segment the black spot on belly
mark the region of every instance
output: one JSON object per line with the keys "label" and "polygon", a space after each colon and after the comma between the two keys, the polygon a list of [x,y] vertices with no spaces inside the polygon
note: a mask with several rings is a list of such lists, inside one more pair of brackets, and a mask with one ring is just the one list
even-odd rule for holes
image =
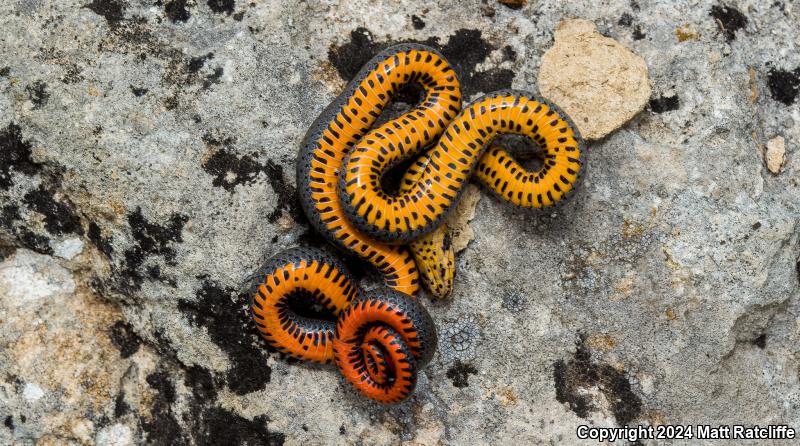
{"label": "black spot on belly", "polygon": [[679,99],[677,95],[667,96],[661,95],[661,96],[651,99],[649,103],[650,108],[653,112],[658,113],[663,113],[669,111],[677,110],[679,107]]}
{"label": "black spot on belly", "polygon": [[585,344],[585,337],[581,336],[577,344],[575,356],[567,362],[562,360],[554,363],[554,380],[557,400],[562,403],[567,403],[572,411],[582,418],[588,418],[590,413],[599,405],[593,400],[594,396],[585,390],[597,388],[605,397],[619,426],[623,426],[635,419],[641,412],[642,406],[641,399],[632,391],[631,386],[623,371],[618,370],[607,363],[591,361],[591,352]]}
{"label": "black spot on belly", "polygon": [[772,98],[787,105],[793,104],[800,93],[800,66],[792,71],[777,69],[769,69],[767,82]]}
{"label": "black spot on belly", "polygon": [[727,41],[731,41],[735,39],[737,30],[744,28],[747,24],[748,20],[746,16],[733,6],[723,5],[716,5],[711,8],[710,16],[716,20],[721,31],[725,34]]}
{"label": "black spot on belly", "polygon": [[[461,83],[462,92],[465,98],[479,92],[486,92],[510,88],[514,77],[512,70],[497,67],[484,71],[476,71],[477,65],[485,61],[491,52],[498,49],[482,37],[481,30],[460,29],[448,39],[447,43],[441,44],[438,37],[432,37],[422,41],[412,41],[430,46],[440,51],[453,66]],[[351,32],[350,41],[340,46],[333,46],[329,49],[328,56],[330,62],[337,70],[341,78],[348,81],[354,77],[366,62],[381,50],[395,43],[391,41],[376,42],[368,29],[360,27]]]}

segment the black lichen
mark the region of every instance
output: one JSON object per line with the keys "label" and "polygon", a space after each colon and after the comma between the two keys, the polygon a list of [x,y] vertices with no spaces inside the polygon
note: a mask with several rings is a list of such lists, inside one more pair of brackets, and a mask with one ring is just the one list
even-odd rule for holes
{"label": "black lichen", "polygon": [[13,204],[9,204],[0,208],[0,228],[3,228],[11,232],[13,229],[15,222],[21,219],[19,212],[19,207]]}
{"label": "black lichen", "polygon": [[232,193],[237,185],[246,185],[254,183],[260,173],[264,172],[264,166],[254,160],[251,156],[247,155],[238,156],[224,149],[215,152],[201,165],[208,174],[213,176],[212,185],[216,187],[221,187]]}
{"label": "black lichen", "polygon": [[185,382],[187,386],[192,389],[192,394],[197,398],[204,401],[213,401],[217,396],[216,385],[212,373],[208,370],[202,367],[194,365],[186,369],[186,377]]}
{"label": "black lichen", "polygon": [[679,109],[679,99],[677,95],[668,96],[663,95],[651,99],[649,103],[650,109],[655,113],[662,113]]}
{"label": "black lichen", "polygon": [[4,425],[10,430],[13,430],[14,428],[13,418],[11,415],[7,415],[4,421]]}
{"label": "black lichen", "polygon": [[17,248],[16,247],[7,245],[3,243],[0,243],[0,261],[2,261],[11,256],[15,253]]}
{"label": "black lichen", "polygon": [[250,294],[240,294],[231,289],[223,288],[203,277],[203,284],[197,295],[197,301],[180,300],[177,307],[193,325],[205,327],[211,339],[228,355],[231,365],[226,375],[226,381],[231,391],[237,394],[242,395],[263,389],[271,378],[271,369],[266,363],[266,354],[252,322],[249,306]]}
{"label": "black lichen", "polygon": [[632,35],[633,40],[640,40],[645,39],[646,35],[643,31],[640,25],[638,25],[638,24],[634,26],[634,29]]}
{"label": "black lichen", "polygon": [[94,222],[90,222],[87,233],[88,238],[106,257],[111,258],[114,251],[112,244],[112,237],[103,237],[101,228]]}
{"label": "black lichen", "polygon": [[268,430],[268,416],[256,416],[252,421],[239,416],[222,408],[211,408],[203,413],[203,425],[196,438],[196,444],[200,446],[214,446],[222,444],[239,445],[249,445],[282,446],[285,442],[285,434],[278,432],[272,432]]}
{"label": "black lichen", "polygon": [[767,337],[766,334],[762,333],[752,341],[752,344],[756,346],[761,349],[765,349],[766,347],[766,341]]}
{"label": "black lichen", "polygon": [[[448,38],[447,44],[442,45],[437,37],[432,37],[424,41],[415,41],[432,47],[440,51],[452,65],[459,78],[464,98],[479,92],[486,92],[510,88],[514,77],[513,71],[502,68],[492,68],[486,71],[476,71],[477,65],[484,62],[495,48],[482,37],[481,30],[461,29]],[[387,47],[397,42],[375,42],[370,31],[362,26],[351,32],[350,41],[340,46],[330,48],[328,54],[329,61],[337,70],[342,79],[350,81],[367,61],[382,49]]]}
{"label": "black lichen", "polygon": [[777,69],[770,69],[767,78],[767,82],[771,96],[775,100],[781,102],[786,105],[792,105],[796,100],[800,92],[800,66],[792,71]]}
{"label": "black lichen", "polygon": [[800,258],[798,258],[798,259],[795,266],[796,272],[797,272],[798,282],[800,282]]}
{"label": "black lichen", "polygon": [[124,12],[125,8],[123,3],[117,0],[93,0],[92,2],[83,6],[84,7],[101,16],[106,20],[110,28],[115,28],[124,18]]}
{"label": "black lichen", "polygon": [[209,89],[212,85],[221,83],[219,82],[225,70],[221,67],[215,67],[210,74],[206,75],[203,80],[203,89]]}
{"label": "black lichen", "polygon": [[130,87],[131,91],[136,97],[140,97],[147,93],[149,90],[145,88],[137,88],[131,85]]}
{"label": "black lichen", "polygon": [[36,189],[30,191],[24,195],[23,202],[32,210],[42,214],[44,218],[43,222],[46,230],[53,235],[74,234],[83,235],[84,233],[80,218],[75,211],[70,203],[56,199],[56,191],[54,186],[48,187],[43,184]]}
{"label": "black lichen", "polygon": [[424,21],[419,17],[416,15],[412,15],[411,18],[412,25],[414,29],[419,30],[423,29],[426,25]]}
{"label": "black lichen", "polygon": [[305,216],[299,205],[295,187],[286,181],[282,166],[270,160],[266,161],[265,168],[268,182],[273,190],[278,196],[278,201],[274,210],[267,215],[267,220],[273,223],[277,221],[283,211],[287,211],[297,222],[306,222]]}
{"label": "black lichen", "polygon": [[158,371],[147,376],[146,382],[157,392],[151,407],[151,417],[142,419],[142,428],[146,435],[146,443],[154,445],[180,445],[189,444],[186,436],[174,416],[171,405],[176,399],[175,387],[165,372]]}
{"label": "black lichen", "polygon": [[186,66],[187,71],[190,73],[195,73],[199,72],[201,68],[205,65],[206,61],[213,59],[214,56],[213,53],[209,53],[203,56],[199,56],[190,58]]}
{"label": "black lichen", "polygon": [[259,174],[263,173],[266,177],[268,183],[276,194],[278,198],[276,206],[267,216],[268,222],[275,223],[285,210],[299,223],[307,222],[300,208],[295,188],[286,180],[282,166],[269,159],[263,164],[255,160],[255,154],[249,155],[237,155],[233,153],[234,139],[229,137],[219,137],[208,133],[202,137],[204,141],[210,148],[217,150],[203,162],[202,167],[209,175],[213,176],[212,186],[221,187],[232,193],[236,186],[251,184],[255,182]]}
{"label": "black lichen", "polygon": [[13,185],[12,174],[15,171],[30,176],[34,175],[42,170],[43,165],[32,160],[31,144],[27,141],[23,141],[22,137],[21,128],[12,122],[4,129],[0,129],[0,189],[7,190]]}
{"label": "black lichen", "polygon": [[[15,236],[21,245],[36,252],[44,254],[52,254],[53,250],[49,245],[49,241],[46,237],[34,233],[26,227],[21,225],[14,224],[21,220],[20,209],[17,205],[10,204],[0,208],[0,228],[5,228],[7,231]],[[14,247],[10,246],[3,249],[10,255]]]}
{"label": "black lichen", "polygon": [[469,387],[468,378],[470,374],[477,374],[478,370],[470,364],[461,362],[457,360],[446,372],[446,376],[451,380],[454,387],[461,388]]}
{"label": "black lichen", "polygon": [[124,252],[124,266],[121,276],[122,281],[121,286],[124,290],[133,291],[139,289],[144,279],[141,268],[148,256],[155,255],[162,256],[167,264],[174,265],[176,253],[172,245],[182,242],[182,229],[188,218],[181,214],[173,214],[167,224],[162,226],[148,221],[143,216],[141,208],[137,208],[135,212],[131,213],[127,218],[135,244]]}
{"label": "black lichen", "polygon": [[143,340],[134,332],[133,328],[129,323],[119,320],[110,329],[109,334],[109,338],[119,351],[122,358],[127,358],[133,355],[139,350]]}
{"label": "black lichen", "polygon": [[182,22],[186,22],[190,18],[190,14],[187,8],[187,0],[169,0],[164,3],[164,10],[166,15],[173,23]]}
{"label": "black lichen", "polygon": [[507,61],[516,61],[517,57],[517,53],[512,46],[508,45],[507,45],[503,48],[503,52],[504,60]]}
{"label": "black lichen", "polygon": [[632,391],[631,386],[623,371],[618,370],[607,363],[591,361],[591,352],[585,344],[585,337],[581,336],[578,341],[574,358],[566,362],[562,360],[555,362],[553,374],[557,400],[562,403],[567,403],[572,411],[581,418],[589,418],[589,413],[598,409],[592,393],[585,390],[596,389],[603,394],[617,422],[620,426],[626,425],[640,415],[642,407],[641,399]]}
{"label": "black lichen", "polygon": [[47,89],[47,84],[41,81],[36,81],[30,85],[26,86],[26,91],[28,94],[29,98],[34,105],[33,109],[39,109],[46,105],[49,99],[50,95]]}
{"label": "black lichen", "polygon": [[713,5],[709,15],[714,18],[723,33],[725,34],[727,41],[731,41],[735,39],[736,35],[736,31],[742,29],[747,25],[748,21],[747,17],[735,7],[727,5]]}
{"label": "black lichen", "polygon": [[131,408],[129,404],[125,401],[125,395],[124,391],[120,391],[115,399],[114,412],[114,418],[120,418],[131,412]]}
{"label": "black lichen", "polygon": [[173,403],[176,399],[176,393],[175,386],[166,374],[162,372],[154,372],[146,377],[146,380],[150,387],[157,391],[157,392],[161,398],[168,403]]}
{"label": "black lichen", "polygon": [[[282,445],[286,439],[283,433],[268,431],[269,418],[264,415],[249,420],[216,406],[216,398],[219,388],[226,383],[237,382],[229,373],[225,380],[220,379],[207,369],[198,365],[188,366],[178,358],[176,350],[162,332],[155,330],[153,346],[165,360],[154,373],[147,376],[146,381],[156,394],[150,410],[152,416],[139,418],[146,437],[146,443],[160,445],[198,445],[245,444]],[[208,296],[203,303],[213,300],[216,304],[209,310],[196,308],[184,309],[195,323],[204,323],[213,318],[208,312],[219,312],[232,303],[219,300],[225,292],[217,289],[206,291]],[[190,393],[181,399],[181,405],[185,405],[187,412],[181,415],[182,424],[177,423],[177,406],[174,411],[172,406],[177,400],[176,380],[180,378],[180,374],[169,376],[170,364],[177,365],[183,372],[183,380]],[[214,322],[207,325],[213,338],[218,341],[222,324],[234,323],[236,331],[241,329],[231,311],[223,311],[222,315]],[[117,398],[115,417],[122,416],[130,411],[121,392]],[[251,364],[251,375],[265,372],[262,361],[256,371],[256,364]],[[231,338],[224,341],[234,344],[233,349],[238,349],[236,340]],[[261,351],[255,350],[248,353],[260,358]],[[233,367],[241,367],[241,363],[235,363]],[[250,390],[257,390],[263,386],[256,386]],[[231,361],[240,357],[233,355]],[[269,370],[267,366],[266,371],[268,379]],[[185,302],[178,305],[186,307]]]}
{"label": "black lichen", "polygon": [[619,21],[618,19],[618,24],[622,26],[631,26],[633,22],[633,18],[630,14],[626,12],[621,15]]}
{"label": "black lichen", "polygon": [[228,15],[233,14],[235,7],[235,0],[208,0],[207,4],[212,11],[216,13],[224,13]]}

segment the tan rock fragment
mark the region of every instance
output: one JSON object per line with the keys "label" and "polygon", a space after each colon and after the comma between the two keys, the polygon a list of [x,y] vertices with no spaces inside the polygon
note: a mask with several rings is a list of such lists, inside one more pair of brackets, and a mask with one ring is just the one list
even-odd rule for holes
{"label": "tan rock fragment", "polygon": [[527,0],[498,0],[498,2],[509,7],[513,9],[518,9],[526,5],[527,4]]}
{"label": "tan rock fragment", "polygon": [[651,91],[647,67],[643,59],[612,39],[601,35],[592,22],[579,19],[569,19],[561,22],[556,29],[554,46],[543,55],[538,81],[541,94],[562,108],[574,121],[585,139],[600,139],[621,126],[644,108],[650,97]]}
{"label": "tan rock fragment", "polygon": [[452,213],[448,217],[446,223],[451,230],[452,245],[455,253],[459,252],[466,248],[469,242],[474,239],[474,232],[468,223],[474,218],[477,204],[480,199],[480,189],[476,186],[472,184],[467,184],[462,196]]}
{"label": "tan rock fragment", "polygon": [[767,142],[764,156],[767,167],[772,174],[777,174],[780,172],[785,160],[785,139],[781,136],[777,136]]}

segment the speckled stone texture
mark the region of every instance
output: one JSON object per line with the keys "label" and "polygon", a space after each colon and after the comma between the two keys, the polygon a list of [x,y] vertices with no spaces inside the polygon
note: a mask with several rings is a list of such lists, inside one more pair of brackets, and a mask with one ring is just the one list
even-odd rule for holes
{"label": "speckled stone texture", "polygon": [[[317,2],[218,0],[9,0],[0,2],[0,410],[0,444],[398,444],[576,444],[576,425],[784,423],[800,429],[800,283],[798,276],[800,197],[800,6],[795,2],[692,0],[529,1],[516,10],[494,1],[386,1]],[[630,122],[589,146],[583,188],[556,212],[521,213],[483,192],[470,225],[475,237],[457,257],[457,280],[452,299],[434,302],[422,297],[440,332],[440,352],[420,377],[416,395],[401,405],[382,406],[356,395],[334,368],[301,364],[269,351],[248,319],[247,279],[265,259],[287,246],[323,244],[311,231],[295,199],[294,159],[306,128],[368,58],[390,43],[413,40],[436,46],[457,68],[468,100],[502,87],[536,91],[539,65],[560,20],[582,18],[645,60],[653,92],[647,107]],[[769,173],[764,158],[767,140],[784,137],[785,156],[779,173]],[[364,287],[381,284],[370,268],[351,263]],[[398,110],[415,97],[411,91],[395,102]]]}

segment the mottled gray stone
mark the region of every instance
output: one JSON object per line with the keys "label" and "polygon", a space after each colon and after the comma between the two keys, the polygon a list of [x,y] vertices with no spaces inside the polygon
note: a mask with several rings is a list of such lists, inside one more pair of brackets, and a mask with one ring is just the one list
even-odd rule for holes
{"label": "mottled gray stone", "polygon": [[[794,84],[800,65],[800,8],[791,2],[734,1],[746,22],[712,14],[718,1],[531,1],[518,11],[492,1],[396,2],[295,2],[94,0],[30,1],[0,1],[0,257],[4,295],[0,315],[0,444],[114,444],[117,438],[143,444],[209,444],[222,439],[234,444],[433,444],[574,443],[576,425],[742,423],[800,425],[800,384],[799,181],[800,110]],[[451,300],[425,302],[441,333],[456,334],[422,375],[414,397],[391,408],[364,400],[332,368],[293,363],[266,349],[247,317],[245,283],[264,259],[289,246],[318,243],[294,202],[294,160],[304,132],[362,62],[389,42],[415,40],[438,44],[459,69],[468,96],[508,87],[535,91],[539,65],[558,23],[566,18],[583,18],[645,60],[654,92],[648,107],[628,124],[588,147],[586,180],[571,201],[554,212],[522,213],[484,193],[470,225],[475,237],[457,257],[457,279]],[[760,150],[775,134],[785,137],[785,163],[777,176],[768,172]],[[72,237],[83,241],[83,249],[69,260],[57,246]],[[361,284],[376,287],[381,280],[368,270]],[[679,40],[678,28],[697,36]]]}

